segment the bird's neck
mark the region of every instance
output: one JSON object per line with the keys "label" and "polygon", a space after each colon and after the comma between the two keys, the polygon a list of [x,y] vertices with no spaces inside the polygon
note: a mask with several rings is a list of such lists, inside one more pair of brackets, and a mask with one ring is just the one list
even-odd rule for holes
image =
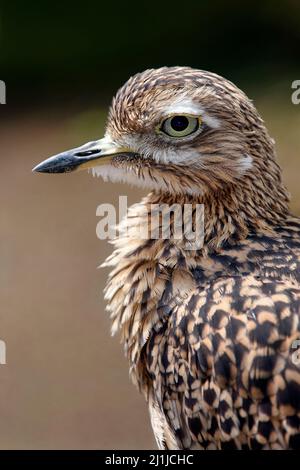
{"label": "bird's neck", "polygon": [[[128,215],[119,228],[119,236],[116,242],[118,254],[132,263],[146,261],[158,261],[162,264],[168,264],[170,258],[179,259],[184,258],[192,262],[200,262],[202,257],[219,250],[228,244],[232,246],[247,238],[249,234],[264,234],[270,236],[275,234],[274,229],[285,222],[290,213],[289,208],[289,196],[284,186],[280,184],[268,194],[263,190],[259,181],[244,180],[243,183],[229,185],[213,193],[209,192],[202,196],[180,195],[161,192],[153,192],[147,195],[141,202],[130,207]],[[192,234],[191,239],[197,242],[191,245],[186,237],[186,226],[190,227]],[[181,208],[179,221],[175,217],[174,207]],[[175,236],[175,225],[182,225],[181,232]],[[169,213],[163,220],[157,213],[164,214]]]}
{"label": "bird's neck", "polygon": [[[195,218],[201,215],[203,224],[203,253],[215,250],[221,249],[224,244],[229,243],[234,244],[246,238],[251,233],[272,234],[276,226],[283,224],[289,214],[289,196],[284,186],[280,184],[277,188],[271,188],[269,193],[265,192],[258,181],[254,182],[246,180],[242,183],[229,185],[221,190],[201,196],[180,196],[157,192],[151,193],[142,201],[149,219],[151,219],[152,207],[166,206],[171,208],[175,205],[182,207],[184,214],[184,207],[192,206],[193,228],[195,224]],[[177,244],[182,250],[185,245],[178,240]],[[203,207],[203,212],[194,210],[199,206]]]}
{"label": "bird's neck", "polygon": [[[104,265],[113,267],[106,290],[106,297],[113,324],[112,331],[121,330],[124,346],[131,363],[133,376],[140,383],[139,358],[144,344],[155,325],[160,325],[162,320],[174,306],[179,298],[186,296],[196,287],[192,272],[194,267],[204,265],[210,253],[220,250],[227,243],[236,244],[253,232],[270,234],[276,226],[284,222],[289,213],[288,208],[288,197],[283,187],[277,191],[276,197],[266,195],[256,187],[255,192],[249,183],[227,188],[214,194],[207,194],[201,197],[182,197],[160,193],[150,193],[142,202],[131,207],[127,217],[121,225],[119,236],[115,242],[115,249]],[[184,204],[202,204],[204,209],[204,246],[194,251],[186,249],[184,241],[164,238],[141,238],[139,229],[148,224],[152,214],[151,207],[162,205],[166,207],[174,204],[184,206]]]}

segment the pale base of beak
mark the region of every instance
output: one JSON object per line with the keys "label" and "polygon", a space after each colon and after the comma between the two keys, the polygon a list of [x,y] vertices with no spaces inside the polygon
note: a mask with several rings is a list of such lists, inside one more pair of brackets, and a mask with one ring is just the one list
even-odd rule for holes
{"label": "pale base of beak", "polygon": [[[81,164],[75,171],[79,171],[95,167],[96,166],[104,165],[109,162],[111,161],[115,154],[111,154],[111,155],[99,157],[99,158],[91,160]],[[119,151],[118,154],[120,153]],[[125,152],[120,152],[123,153]]]}
{"label": "pale base of beak", "polygon": [[82,146],[59,154],[49,158],[33,168],[33,172],[54,173],[62,173],[86,169],[101,165],[107,164],[114,156],[119,155],[131,154],[135,153],[131,149],[120,147],[107,136],[100,140],[87,143]]}

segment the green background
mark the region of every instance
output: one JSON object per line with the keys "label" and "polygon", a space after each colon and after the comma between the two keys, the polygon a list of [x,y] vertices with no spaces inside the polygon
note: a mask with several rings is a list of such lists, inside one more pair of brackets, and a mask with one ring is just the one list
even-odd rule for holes
{"label": "green background", "polygon": [[84,2],[20,1],[9,2],[4,0],[0,9],[0,66],[1,76],[10,86],[11,101],[20,94],[38,102],[48,96],[52,98],[74,90],[84,96],[110,93],[132,74],[146,68],[164,65],[186,65],[215,71],[250,88],[255,80],[257,86],[270,85],[281,83],[295,75],[299,71],[300,17],[300,6],[298,0],[226,1],[217,0],[179,1],[141,1],[115,2],[88,0]]}

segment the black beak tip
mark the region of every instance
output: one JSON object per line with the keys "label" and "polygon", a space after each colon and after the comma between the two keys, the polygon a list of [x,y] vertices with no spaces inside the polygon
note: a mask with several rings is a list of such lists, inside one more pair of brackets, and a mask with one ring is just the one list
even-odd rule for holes
{"label": "black beak tip", "polygon": [[68,163],[66,166],[65,162],[55,161],[51,160],[53,161],[46,161],[39,164],[32,169],[32,172],[45,173],[51,174],[66,173],[73,171],[78,167],[78,163]]}
{"label": "black beak tip", "polygon": [[38,165],[36,165],[32,170],[33,173],[38,172],[42,172],[46,171],[42,169],[40,164]]}
{"label": "black beak tip", "polygon": [[48,168],[42,164],[40,164],[38,165],[32,169],[32,172],[35,173],[57,173],[58,171],[53,168],[52,169],[48,167]]}

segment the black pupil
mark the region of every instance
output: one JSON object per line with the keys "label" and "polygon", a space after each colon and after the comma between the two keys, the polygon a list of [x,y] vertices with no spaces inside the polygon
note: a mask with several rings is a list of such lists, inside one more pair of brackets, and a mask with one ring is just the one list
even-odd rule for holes
{"label": "black pupil", "polygon": [[189,121],[187,117],[185,116],[176,116],[171,119],[171,126],[173,129],[174,130],[178,132],[184,131],[188,126],[189,125]]}

